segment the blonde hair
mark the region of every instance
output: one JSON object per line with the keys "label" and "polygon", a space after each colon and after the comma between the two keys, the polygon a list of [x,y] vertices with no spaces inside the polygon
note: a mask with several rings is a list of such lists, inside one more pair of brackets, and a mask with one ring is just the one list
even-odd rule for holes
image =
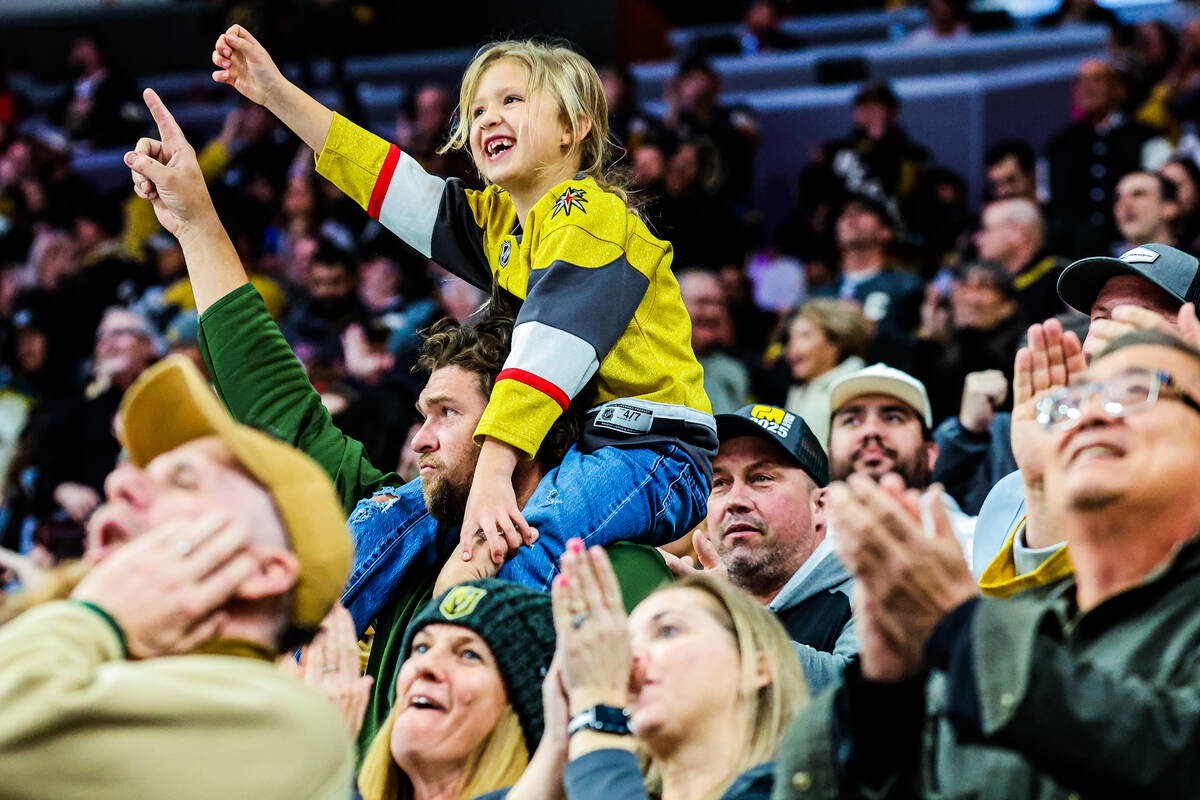
{"label": "blonde hair", "polygon": [[867,358],[871,339],[871,325],[856,303],[846,300],[827,298],[821,298],[808,301],[788,317],[785,328],[786,335],[790,338],[792,324],[798,319],[803,318],[819,329],[837,350],[839,363],[852,355]]}
{"label": "blonde hair", "polygon": [[[732,734],[729,740],[738,743],[723,783],[714,789],[711,796],[719,797],[740,773],[772,759],[788,724],[809,699],[808,688],[799,662],[786,631],[774,615],[745,592],[725,580],[696,572],[663,589],[681,588],[698,591],[710,597],[723,612],[716,619],[734,635],[740,661],[739,683],[742,688],[746,729]],[[646,765],[646,787],[652,793],[661,793],[661,775],[653,765]],[[766,685],[756,688],[760,667],[764,667],[770,678]]]}
{"label": "blonde hair", "polygon": [[[458,797],[465,800],[499,789],[514,785],[527,767],[529,756],[518,716],[510,705],[505,708],[496,724],[469,757]],[[413,794],[411,783],[392,758],[390,745],[398,706],[394,706],[365,753],[358,778],[358,788],[363,800],[409,800]]]}
{"label": "blonde hair", "polygon": [[[483,75],[492,66],[503,59],[512,59],[524,66],[529,76],[528,91],[548,94],[556,102],[560,116],[571,127],[572,141],[565,158],[579,158],[579,172],[591,177],[606,191],[613,192],[628,204],[628,195],[620,181],[607,170],[614,147],[610,138],[607,100],[597,71],[589,61],[564,43],[529,40],[508,40],[485,45],[477,52],[465,71],[461,84],[455,122],[448,140],[438,152],[468,149],[472,122],[471,109]],[[589,131],[584,130],[584,119],[592,123]]]}

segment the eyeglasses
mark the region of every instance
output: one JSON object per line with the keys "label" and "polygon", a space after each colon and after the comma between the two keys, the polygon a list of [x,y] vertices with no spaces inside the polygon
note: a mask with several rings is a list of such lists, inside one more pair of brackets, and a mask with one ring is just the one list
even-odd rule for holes
{"label": "eyeglasses", "polygon": [[1192,410],[1200,414],[1200,403],[1178,388],[1170,374],[1162,370],[1156,371],[1140,368],[1131,368],[1108,379],[1061,389],[1041,399],[1036,406],[1038,423],[1045,429],[1067,430],[1077,425],[1093,395],[1099,394],[1104,412],[1113,417],[1122,417],[1139,413],[1152,407],[1163,393],[1163,389]]}

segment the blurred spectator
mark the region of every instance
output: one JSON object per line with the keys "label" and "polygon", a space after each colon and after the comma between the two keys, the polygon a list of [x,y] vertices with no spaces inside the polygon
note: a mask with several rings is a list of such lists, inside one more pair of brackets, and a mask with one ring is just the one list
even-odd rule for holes
{"label": "blurred spectator", "polygon": [[765,52],[796,49],[805,45],[803,40],[780,29],[779,25],[781,21],[780,0],[751,0],[743,18],[744,33],[740,36],[740,50],[742,55],[753,55]]}
{"label": "blurred spectator", "polygon": [[803,201],[813,210],[826,201],[836,205],[844,193],[863,193],[887,201],[904,200],[917,188],[918,172],[929,162],[929,152],[913,140],[897,122],[901,101],[886,82],[875,82],[863,86],[854,97],[854,128],[846,138],[822,144],[820,162],[807,170],[810,174],[805,178]]}
{"label": "blurred spectator", "polygon": [[289,342],[299,352],[302,362],[307,360],[304,354],[314,351],[334,360],[340,360],[340,339],[343,330],[352,323],[363,324],[368,315],[357,293],[357,263],[354,256],[329,239],[321,238],[313,258],[304,275],[304,295],[289,311],[280,326]]}
{"label": "blurred spectator", "polygon": [[472,184],[476,183],[475,170],[469,158],[459,151],[439,153],[439,149],[448,137],[451,118],[455,103],[453,96],[444,86],[437,84],[426,84],[419,87],[405,99],[404,111],[397,122],[395,133],[397,146],[416,159],[426,170],[443,177],[456,177],[467,181]]}
{"label": "blurred spectator", "polygon": [[1134,30],[1131,62],[1125,67],[1128,77],[1129,93],[1127,108],[1136,109],[1144,103],[1154,88],[1166,78],[1169,70],[1176,64],[1180,50],[1179,37],[1169,25],[1159,20],[1148,20],[1138,24]]}
{"label": "blurred spectator", "polygon": [[430,295],[432,288],[430,281],[424,280],[429,261],[401,245],[393,243],[390,237],[382,236],[364,245],[359,267],[358,296],[368,315],[368,327],[384,338],[386,349],[400,365],[411,365],[420,344],[419,331],[431,322],[438,307]]}
{"label": "blurred spectator", "polygon": [[448,316],[458,322],[463,323],[477,314],[488,298],[480,289],[447,272],[435,263],[429,262],[436,281],[436,296],[439,306],[445,310]]}
{"label": "blurred spectator", "polygon": [[736,207],[748,202],[751,184],[754,152],[758,140],[757,124],[748,110],[740,107],[725,107],[719,101],[721,79],[705,57],[692,55],[683,60],[667,88],[668,111],[664,119],[665,125],[680,142],[694,142],[710,151],[713,161],[705,187],[729,207]]}
{"label": "blurred spectator", "polygon": [[65,60],[74,77],[70,88],[55,104],[50,113],[51,120],[58,124],[73,142],[84,142],[98,148],[126,145],[136,139],[136,130],[141,116],[135,103],[136,97],[132,82],[111,64],[107,54],[94,37],[84,36],[75,40]]}
{"label": "blurred spectator", "polygon": [[925,45],[968,38],[971,32],[967,22],[968,0],[926,0],[929,24],[912,32],[908,38],[908,43]]}
{"label": "blurred spectator", "polygon": [[681,293],[692,324],[692,347],[704,371],[704,388],[710,399],[715,414],[730,413],[745,404],[749,393],[749,376],[745,365],[728,353],[733,347],[733,325],[720,282],[710,273],[698,270],[684,270],[678,276]]}
{"label": "blurred spectator", "polygon": [[625,151],[617,155],[618,160],[625,159],[628,166],[630,156],[638,152],[642,146],[663,139],[662,123],[652,115],[641,110],[637,101],[635,81],[626,66],[608,66],[599,72],[609,111],[609,130],[613,140]]}
{"label": "blurred spectator", "polygon": [[74,364],[53,349],[57,340],[52,334],[56,327],[55,316],[36,306],[17,308],[11,319],[11,329],[7,332],[9,348],[3,363],[10,371],[5,383],[34,400],[52,401],[67,395],[75,384]]}
{"label": "blurred spectator", "polygon": [[1062,0],[1057,10],[1039,20],[1039,24],[1044,27],[1062,27],[1074,25],[1093,24],[1104,24],[1111,28],[1119,26],[1120,22],[1115,12],[1108,8],[1102,6],[1095,0]]}
{"label": "blurred spectator", "polygon": [[652,204],[650,213],[652,222],[657,222],[656,233],[673,243],[675,263],[714,268],[727,263],[741,261],[744,244],[740,223],[724,197],[709,187],[717,182],[720,156],[709,139],[682,142],[671,156],[663,177],[663,194]]}
{"label": "blurred spectator", "polygon": [[1173,143],[1185,146],[1184,138],[1190,138],[1192,142],[1188,145],[1194,157],[1195,141],[1195,123],[1200,117],[1200,20],[1193,19],[1183,26],[1178,54],[1170,68],[1156,85],[1150,89],[1149,95],[1136,111],[1137,120],[1153,127],[1167,135]]}
{"label": "blurred spectator", "polygon": [[1129,120],[1122,111],[1127,97],[1127,89],[1122,78],[1111,66],[1100,60],[1089,60],[1082,65],[1074,87],[1073,100],[1078,119],[1059,132],[1048,144],[1046,154],[1049,170],[1051,226],[1062,234],[1067,256],[1072,258],[1109,251],[1118,234],[1113,217],[1114,190],[1119,177],[1140,169],[1157,169],[1168,157],[1169,150],[1153,129],[1141,123]]}
{"label": "blurred spectator", "polygon": [[917,328],[924,286],[918,278],[889,264],[888,249],[895,237],[895,220],[885,203],[863,193],[849,196],[837,218],[835,229],[840,257],[837,286],[812,287],[810,295],[835,295],[846,300],[852,300],[860,305],[866,318],[890,334],[903,335]]}
{"label": "blurred spectator", "polygon": [[82,524],[100,502],[104,480],[116,462],[120,447],[113,433],[113,419],[124,392],[160,353],[161,340],[145,319],[124,308],[114,307],[106,311],[96,332],[91,381],[85,390],[64,402],[55,412],[36,443],[33,461],[37,471],[32,492],[35,512],[46,517],[59,508],[73,522]]}
{"label": "blurred spectator", "polygon": [[714,475],[705,528],[694,533],[704,568],[726,573],[731,582],[775,613],[794,643],[811,692],[818,692],[835,681],[858,652],[850,607],[851,582],[827,538],[824,489],[829,479],[829,467],[821,444],[803,420],[775,406],[753,405],[717,417],[720,445],[713,463]]}
{"label": "blurred spectator", "polygon": [[1114,255],[1147,242],[1175,245],[1174,228],[1180,212],[1176,194],[1176,185],[1158,172],[1138,171],[1123,176],[1117,184],[1114,215],[1122,240],[1114,250]]}
{"label": "blurred spectator", "polygon": [[1006,293],[1012,293],[1019,308],[1021,320],[1028,324],[1039,322],[1062,313],[1065,309],[1057,294],[1056,286],[1059,275],[1066,266],[1066,260],[1047,252],[1045,223],[1039,208],[1033,201],[1022,197],[989,202],[981,216],[981,226],[974,239],[979,259],[998,264],[1008,273]]}
{"label": "blurred spectator", "polygon": [[1036,157],[1031,147],[1025,141],[1013,139],[1001,142],[989,148],[984,159],[988,198],[992,200],[1024,198],[1037,203]]}
{"label": "blurred spectator", "polygon": [[1194,255],[1200,251],[1200,167],[1191,157],[1175,157],[1161,168],[1160,174],[1174,184],[1176,200],[1180,212],[1174,224],[1175,240],[1181,249]]}
{"label": "blurred spectator", "polygon": [[787,338],[786,357],[794,383],[788,393],[785,406],[788,411],[802,418],[822,445],[827,441],[829,428],[829,391],[833,382],[843,375],[854,372],[864,367],[870,344],[870,325],[857,306],[847,301],[828,299],[809,300],[786,321]]}
{"label": "blurred spectator", "polygon": [[163,337],[167,355],[182,355],[192,363],[206,380],[212,380],[201,350],[199,338],[199,316],[194,310],[178,312],[166,325]]}
{"label": "blurred spectator", "polygon": [[944,167],[936,166],[923,170],[916,190],[902,206],[902,217],[905,222],[909,249],[915,251],[915,260],[919,261],[921,275],[933,275],[942,265],[957,259],[967,234],[974,226],[975,219],[969,205],[967,184],[962,176]]}
{"label": "blurred spectator", "polygon": [[[932,402],[933,422],[939,422],[959,410],[964,381],[968,373],[984,370],[996,370],[1011,378],[1013,360],[1030,322],[1021,313],[1013,278],[1004,266],[991,262],[975,262],[962,265],[953,279],[946,309],[941,315],[927,308],[923,313],[927,321],[922,327],[916,358],[917,370],[929,391]],[[934,301],[935,293],[931,292],[926,305]]]}

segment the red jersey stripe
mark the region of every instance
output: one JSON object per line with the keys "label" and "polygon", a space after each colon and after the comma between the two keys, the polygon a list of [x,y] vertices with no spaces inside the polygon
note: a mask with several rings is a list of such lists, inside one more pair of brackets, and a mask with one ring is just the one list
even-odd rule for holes
{"label": "red jersey stripe", "polygon": [[571,400],[564,391],[549,381],[533,373],[517,368],[506,368],[499,373],[496,380],[512,379],[528,385],[553,399],[565,412],[568,408]]}
{"label": "red jersey stripe", "polygon": [[367,210],[372,219],[378,219],[383,202],[391,182],[401,152],[398,147],[394,145],[389,145],[389,149],[386,157],[374,186]]}

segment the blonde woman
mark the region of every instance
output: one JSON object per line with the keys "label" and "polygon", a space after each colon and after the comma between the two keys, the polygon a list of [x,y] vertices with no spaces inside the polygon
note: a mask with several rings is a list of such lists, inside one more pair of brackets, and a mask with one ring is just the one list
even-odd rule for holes
{"label": "blonde woman", "polygon": [[599,547],[586,550],[576,538],[563,558],[563,573],[553,587],[557,653],[570,715],[568,756],[563,779],[568,800],[637,800],[651,796],[666,800],[739,800],[767,796],[773,781],[770,761],[788,722],[808,698],[800,666],[783,629],[770,612],[728,582],[698,573],[649,596],[626,618],[615,578],[604,552]]}
{"label": "blonde woman", "polygon": [[[554,649],[554,632],[548,596],[505,580],[487,579],[459,584],[432,602],[414,619],[405,636],[403,648],[408,654],[396,680],[393,709],[363,757],[358,783],[363,800],[465,800],[515,783],[525,770],[543,735],[542,679],[548,672]],[[563,749],[557,724],[543,749],[548,753]]]}
{"label": "blonde woman", "polygon": [[794,381],[784,404],[786,409],[804,419],[823,446],[827,446],[830,419],[829,408],[830,388],[836,379],[865,368],[871,337],[871,325],[855,303],[834,299],[815,299],[803,305],[788,318],[785,329],[787,334],[786,357]]}

